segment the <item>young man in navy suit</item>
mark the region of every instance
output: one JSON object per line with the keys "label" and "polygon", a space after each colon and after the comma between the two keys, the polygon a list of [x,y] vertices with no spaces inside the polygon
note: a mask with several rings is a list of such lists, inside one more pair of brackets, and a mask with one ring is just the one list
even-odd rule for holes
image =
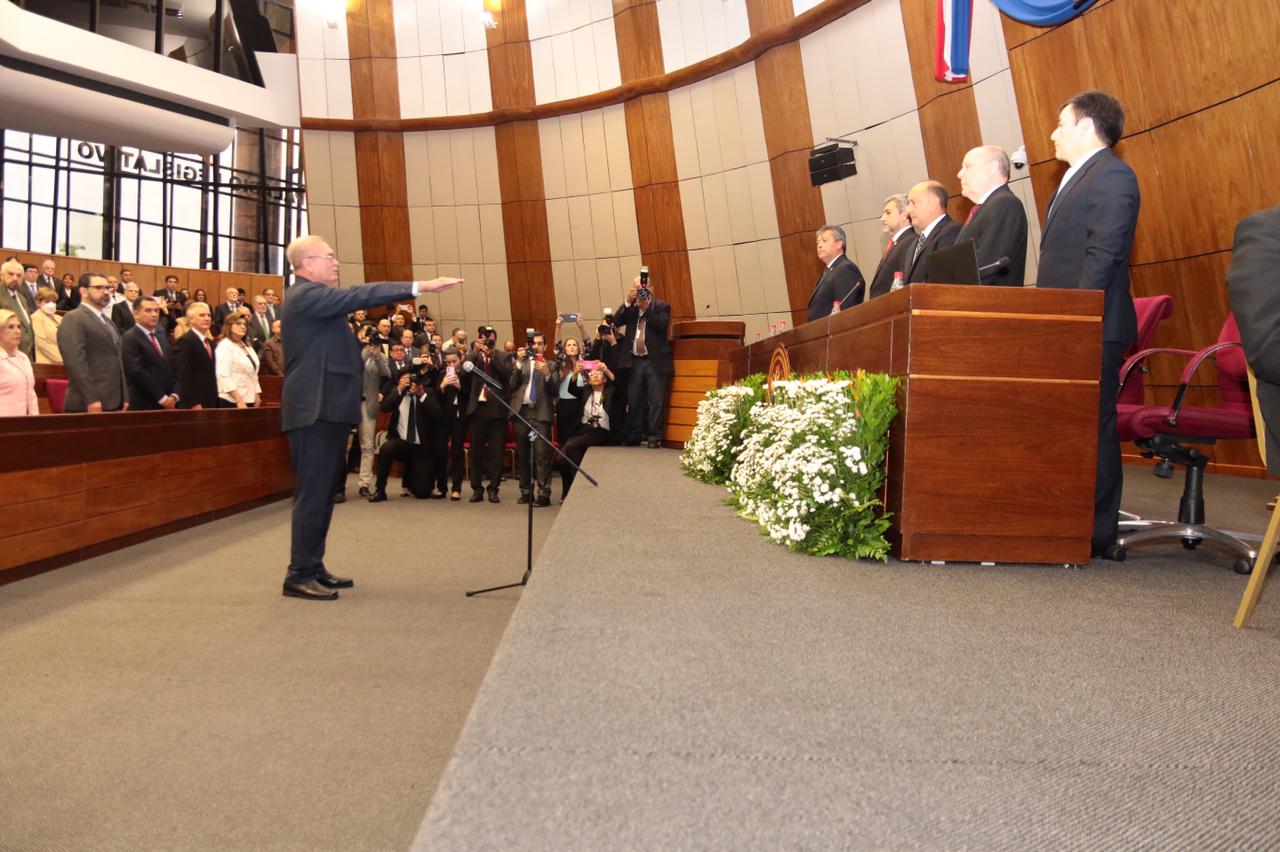
{"label": "young man in navy suit", "polygon": [[1124,115],[1121,104],[1105,92],[1090,91],[1076,95],[1061,107],[1058,124],[1052,135],[1056,158],[1070,165],[1051,201],[1042,231],[1038,278],[1038,287],[1101,290],[1104,294],[1102,359],[1099,392],[1099,422],[1095,510],[1092,555],[1110,557],[1116,540],[1122,484],[1122,468],[1116,421],[1116,400],[1123,354],[1138,332],[1129,279],[1129,260],[1141,203],[1136,175],[1111,149],[1123,135]]}
{"label": "young man in navy suit", "polygon": [[338,288],[339,262],[336,254],[321,237],[308,235],[294,240],[285,251],[296,278],[284,307],[282,328],[285,368],[281,405],[282,430],[287,437],[296,478],[293,503],[291,556],[283,588],[283,595],[313,600],[337,599],[337,589],[354,586],[352,580],[332,575],[323,564],[325,542],[332,514],[336,483],[348,433],[361,421],[362,363],[359,345],[346,319],[352,311],[416,297],[421,292],[441,292],[462,283],[462,279],[444,278],[421,282],[384,283]]}

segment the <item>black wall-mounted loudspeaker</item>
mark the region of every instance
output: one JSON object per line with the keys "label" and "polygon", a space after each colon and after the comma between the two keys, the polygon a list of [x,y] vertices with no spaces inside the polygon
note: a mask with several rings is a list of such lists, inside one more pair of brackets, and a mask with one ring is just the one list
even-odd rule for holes
{"label": "black wall-mounted loudspeaker", "polygon": [[808,162],[811,185],[818,186],[856,175],[857,170],[853,148],[835,142],[812,148]]}

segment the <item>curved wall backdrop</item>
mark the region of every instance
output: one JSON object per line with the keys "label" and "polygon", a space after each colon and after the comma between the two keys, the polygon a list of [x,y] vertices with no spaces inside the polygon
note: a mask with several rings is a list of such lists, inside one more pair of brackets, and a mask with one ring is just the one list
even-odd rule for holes
{"label": "curved wall backdrop", "polygon": [[[356,0],[333,29],[305,2],[296,7],[311,221],[341,252],[348,282],[406,275],[462,274],[467,286],[427,301],[446,327],[492,322],[504,335],[530,325],[547,329],[558,312],[580,311],[596,318],[604,305],[616,305],[642,262],[681,317],[743,319],[749,336],[801,318],[820,265],[813,253],[813,230],[825,222],[843,225],[849,233],[849,254],[870,277],[883,247],[878,218],[883,198],[929,176],[943,181],[953,192],[953,216],[968,212],[954,176],[965,149],[986,142],[1015,148],[1023,142],[999,14],[988,0],[976,1],[972,85],[944,86],[930,80],[932,0],[656,0],[504,0],[496,29],[485,30],[479,2],[455,0]],[[859,175],[817,190],[808,185],[807,151],[826,135],[856,139]],[[1034,211],[1030,182],[1023,171],[1014,187]]]}

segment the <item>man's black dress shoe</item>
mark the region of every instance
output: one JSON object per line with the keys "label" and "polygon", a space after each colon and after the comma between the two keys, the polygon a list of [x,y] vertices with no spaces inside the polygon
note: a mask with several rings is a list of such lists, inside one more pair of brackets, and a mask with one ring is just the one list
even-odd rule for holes
{"label": "man's black dress shoe", "polygon": [[526,494],[522,494],[518,499],[518,504],[525,504],[529,503],[531,499],[530,495]]}
{"label": "man's black dress shoe", "polygon": [[333,500],[334,504],[346,503],[346,498],[345,491],[339,491],[335,496]]}
{"label": "man's black dress shoe", "polygon": [[388,498],[385,491],[375,491],[369,499],[370,503],[386,502]]}
{"label": "man's black dress shoe", "polygon": [[441,491],[431,493],[430,498],[433,499],[443,499],[447,496],[445,492]]}
{"label": "man's black dress shoe", "polygon": [[478,490],[473,492],[469,499],[470,503],[482,502],[484,498],[483,492]]}
{"label": "man's black dress shoe", "polygon": [[488,498],[489,502],[496,504],[500,502],[499,496],[497,491],[489,491]]}
{"label": "man's black dress shoe", "polygon": [[338,592],[326,588],[313,579],[309,579],[304,581],[294,582],[286,580],[283,585],[283,595],[310,600],[335,600],[339,597]]}
{"label": "man's black dress shoe", "polygon": [[540,495],[535,501],[534,505],[537,507],[549,507],[551,503],[549,495]]}
{"label": "man's black dress shoe", "polygon": [[328,589],[349,588],[354,587],[354,581],[349,578],[339,577],[325,571],[317,575],[315,579],[318,584]]}

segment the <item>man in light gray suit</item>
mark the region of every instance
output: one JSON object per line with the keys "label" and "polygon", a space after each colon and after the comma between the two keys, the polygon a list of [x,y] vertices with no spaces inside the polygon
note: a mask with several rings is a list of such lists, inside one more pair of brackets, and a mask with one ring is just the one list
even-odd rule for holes
{"label": "man in light gray suit", "polygon": [[79,280],[81,305],[65,315],[57,333],[58,346],[62,353],[69,382],[64,408],[66,412],[95,412],[127,410],[127,389],[119,351],[119,334],[110,318],[112,287],[101,274],[86,272]]}
{"label": "man in light gray suit", "polygon": [[457,278],[438,278],[432,281],[371,284],[338,289],[339,261],[331,247],[320,237],[308,235],[294,240],[285,251],[296,276],[285,304],[282,326],[285,372],[281,404],[282,431],[286,432],[296,478],[292,517],[291,556],[283,588],[283,595],[311,600],[336,600],[338,589],[352,587],[354,581],[328,573],[322,560],[348,434],[361,421],[362,362],[360,348],[345,318],[350,312],[417,296],[421,292],[441,292],[463,282]]}
{"label": "man in light gray suit", "polygon": [[373,330],[365,326],[362,331],[363,382],[362,389],[361,419],[358,432],[361,452],[359,475],[359,495],[366,498],[372,495],[373,488],[373,465],[377,418],[381,396],[381,388],[390,375],[387,356],[383,353],[381,347],[368,341],[369,333]]}

